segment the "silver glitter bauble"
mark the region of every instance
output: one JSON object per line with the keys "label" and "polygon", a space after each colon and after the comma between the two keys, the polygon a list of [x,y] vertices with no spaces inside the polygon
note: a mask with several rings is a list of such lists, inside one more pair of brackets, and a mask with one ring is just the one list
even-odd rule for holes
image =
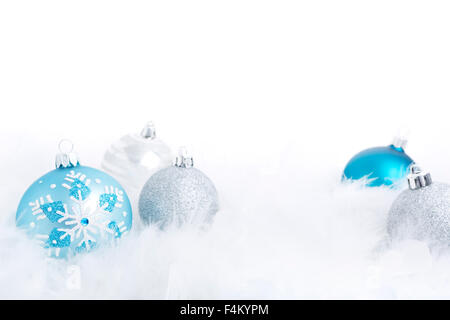
{"label": "silver glitter bauble", "polygon": [[410,188],[402,192],[394,202],[390,210],[388,218],[387,229],[389,234],[392,239],[413,239],[426,241],[433,245],[446,246],[450,244],[450,185],[436,182],[432,183],[430,175],[421,172],[417,167],[412,167],[412,173],[408,180]]}
{"label": "silver glitter bauble", "polygon": [[218,202],[218,195],[215,187],[211,180],[199,170],[192,167],[193,163],[192,158],[185,155],[187,154],[181,154],[177,159],[174,166],[160,170],[151,176],[142,189],[139,200],[139,211],[142,222],[146,224],[155,224],[163,229],[170,225],[180,226],[187,224],[203,225],[211,222],[219,207]]}

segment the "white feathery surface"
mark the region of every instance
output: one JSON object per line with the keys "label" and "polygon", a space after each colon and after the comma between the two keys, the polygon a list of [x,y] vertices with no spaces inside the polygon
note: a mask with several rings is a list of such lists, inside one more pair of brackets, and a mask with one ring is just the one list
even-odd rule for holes
{"label": "white feathery surface", "polygon": [[[424,242],[406,241],[388,246],[386,242],[386,215],[393,200],[399,191],[380,188],[364,188],[358,183],[342,185],[339,180],[340,171],[321,173],[315,170],[306,176],[294,170],[280,174],[266,174],[252,168],[233,167],[209,172],[219,189],[222,207],[209,231],[200,233],[192,229],[170,230],[163,232],[153,228],[136,229],[115,248],[105,249],[79,256],[76,260],[64,261],[45,258],[45,252],[26,238],[14,227],[14,202],[2,208],[3,215],[0,227],[0,268],[1,298],[88,299],[247,299],[251,298],[270,299],[380,299],[449,298],[450,274],[450,256],[447,252],[432,253]],[[80,271],[80,281],[78,286],[72,272],[74,267]]]}
{"label": "white feathery surface", "polygon": [[[340,184],[340,177],[347,160],[364,148],[389,144],[398,128],[408,126],[411,130],[407,153],[424,168],[431,172],[434,180],[450,183],[448,139],[450,132],[446,112],[450,103],[450,44],[448,40],[450,5],[447,1],[319,1],[288,1],[230,0],[225,2],[197,1],[44,1],[5,1],[0,3],[0,178],[0,298],[85,299],[195,299],[263,298],[274,299],[413,299],[450,298],[450,252],[429,250],[425,243],[411,240],[386,246],[386,214],[399,191]],[[206,173],[216,185],[222,205],[210,230],[200,234],[193,230],[134,229],[117,248],[99,250],[69,262],[45,259],[45,253],[14,228],[15,211],[24,191],[36,179],[51,169],[59,139],[72,139],[83,164],[99,168],[103,154],[112,142],[129,133],[139,132],[147,120],[154,120],[158,136],[174,149],[185,144],[195,159],[196,167]]]}

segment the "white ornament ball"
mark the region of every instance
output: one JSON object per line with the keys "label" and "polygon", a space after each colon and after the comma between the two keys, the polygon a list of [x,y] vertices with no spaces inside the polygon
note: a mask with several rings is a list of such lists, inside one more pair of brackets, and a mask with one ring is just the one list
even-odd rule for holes
{"label": "white ornament ball", "polygon": [[184,155],[179,157],[175,165],[161,170],[151,176],[144,186],[140,195],[139,204],[139,211],[141,219],[144,224],[154,224],[163,229],[170,225],[178,227],[187,224],[202,226],[206,225],[212,222],[214,216],[219,208],[217,191],[211,180],[203,173],[199,170],[192,167],[192,159]]}
{"label": "white ornament ball", "polygon": [[172,165],[173,158],[173,154],[168,145],[156,137],[154,125],[150,122],[144,128],[140,134],[129,134],[124,136],[110,147],[105,154],[102,163],[103,170],[108,173],[120,182],[127,192],[133,205],[133,210],[137,211],[137,203],[140,191],[145,183],[152,174],[162,169]]}
{"label": "white ornament ball", "polygon": [[[409,178],[410,188],[402,192],[394,202],[391,208],[388,216],[387,229],[389,234],[392,239],[412,239],[426,241],[431,245],[446,246],[450,245],[450,185],[437,182],[432,183],[430,175],[419,172]],[[414,183],[414,180],[418,181],[420,183]]]}

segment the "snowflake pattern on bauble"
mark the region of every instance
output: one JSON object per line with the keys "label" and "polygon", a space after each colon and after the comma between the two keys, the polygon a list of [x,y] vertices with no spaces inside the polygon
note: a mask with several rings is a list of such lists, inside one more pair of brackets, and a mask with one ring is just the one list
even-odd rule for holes
{"label": "snowflake pattern on bauble", "polygon": [[[50,194],[45,194],[28,203],[34,221],[27,223],[30,229],[36,228],[43,223],[46,228],[40,228],[34,235],[48,250],[48,254],[55,257],[66,256],[67,250],[71,248],[74,253],[86,252],[98,247],[103,240],[116,241],[128,232],[131,226],[131,209],[128,198],[118,184],[103,172],[90,168],[80,166],[74,169],[86,168],[109,178],[105,179],[113,183],[103,183],[101,178],[90,179],[82,170],[64,170],[68,171],[58,184],[52,183],[49,189],[54,190],[59,186],[58,192],[53,193],[64,195],[58,199]],[[46,233],[38,232],[43,229],[50,230]],[[20,219],[19,209],[17,219]],[[96,188],[91,188],[94,183]],[[37,184],[42,184],[43,180]],[[98,188],[102,188],[100,193]]]}

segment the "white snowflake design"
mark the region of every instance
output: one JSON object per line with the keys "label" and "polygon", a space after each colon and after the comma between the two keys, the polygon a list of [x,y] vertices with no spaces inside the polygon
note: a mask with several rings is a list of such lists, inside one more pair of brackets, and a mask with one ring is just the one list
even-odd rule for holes
{"label": "white snowflake design", "polygon": [[58,257],[62,248],[71,246],[71,244],[76,243],[75,251],[77,252],[85,250],[88,251],[95,247],[98,238],[107,236],[106,234],[111,235],[114,239],[118,239],[128,231],[124,221],[118,223],[104,218],[116,208],[122,208],[124,197],[123,191],[113,186],[105,186],[105,191],[100,196],[94,208],[89,200],[91,191],[89,185],[91,181],[83,174],[72,171],[65,178],[62,186],[67,189],[74,204],[69,208],[61,201],[53,201],[50,195],[38,199],[29,204],[32,208],[32,214],[39,220],[47,218],[54,223],[63,223],[66,227],[54,228],[49,235],[37,235],[38,239],[44,242],[45,247],[49,248],[49,255],[53,254]]}

